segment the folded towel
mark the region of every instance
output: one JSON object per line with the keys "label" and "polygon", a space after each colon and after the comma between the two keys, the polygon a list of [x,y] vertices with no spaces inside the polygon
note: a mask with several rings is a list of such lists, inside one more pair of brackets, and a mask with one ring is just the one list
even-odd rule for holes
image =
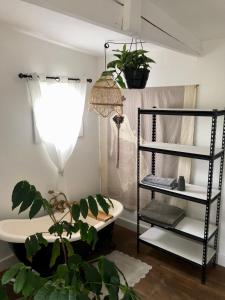
{"label": "folded towel", "polygon": [[175,206],[170,205],[163,203],[161,203],[154,199],[150,203],[147,207],[141,210],[141,215],[142,219],[146,221],[151,223],[151,222],[157,225],[157,224],[164,227],[173,228],[183,219],[185,215],[185,211]]}
{"label": "folded towel", "polygon": [[173,189],[176,187],[177,183],[175,178],[166,178],[155,176],[151,174],[149,174],[142,179],[141,183],[148,185],[152,185],[164,188]]}

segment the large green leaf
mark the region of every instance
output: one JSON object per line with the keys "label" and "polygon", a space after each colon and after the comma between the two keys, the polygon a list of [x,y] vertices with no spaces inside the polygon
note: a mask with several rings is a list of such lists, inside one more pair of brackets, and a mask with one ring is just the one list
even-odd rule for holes
{"label": "large green leaf", "polygon": [[90,226],[90,227],[87,234],[87,242],[90,246],[92,243],[92,249],[93,251],[98,240],[98,236],[96,228],[92,226]]}
{"label": "large green leaf", "polygon": [[50,215],[54,214],[53,209],[51,205],[46,199],[42,198],[43,203],[43,207],[48,214]]}
{"label": "large green leaf", "polygon": [[18,263],[14,265],[4,273],[1,279],[2,285],[5,285],[11,281],[11,279],[15,278],[15,277],[20,270],[20,269],[24,268],[24,264],[22,263]]}
{"label": "large green leaf", "polygon": [[41,286],[41,280],[40,276],[39,276],[34,272],[32,270],[28,270],[27,272],[26,281],[22,290],[22,293],[24,297],[27,297],[33,295],[33,292],[38,288]]}
{"label": "large green leaf", "polygon": [[87,219],[86,218],[88,214],[88,205],[86,199],[81,199],[80,202],[80,210],[83,217],[83,218]]}
{"label": "large green leaf", "polygon": [[120,88],[126,88],[126,86],[123,79],[121,75],[118,75],[115,80],[116,80],[116,81]]}
{"label": "large green leaf", "polygon": [[73,204],[72,209],[72,216],[75,221],[79,220],[80,214],[80,205],[76,204]]}
{"label": "large green leaf", "polygon": [[112,68],[116,68],[116,67],[120,61],[121,60],[115,60],[113,61],[112,61],[107,64],[107,68],[110,68],[108,69]]}
{"label": "large green leaf", "polygon": [[81,239],[82,241],[86,241],[87,239],[88,232],[89,226],[87,223],[83,222],[80,220],[79,223],[80,229],[80,233]]}
{"label": "large green leaf", "polygon": [[44,238],[42,233],[36,233],[36,234],[38,241],[39,245],[44,245],[46,247],[48,245],[48,241]]}
{"label": "large green leaf", "polygon": [[54,289],[48,296],[48,300],[60,300],[59,297],[60,291],[56,289]]}
{"label": "large green leaf", "polygon": [[15,281],[13,285],[13,289],[15,293],[15,294],[19,294],[22,290],[26,281],[27,272],[25,268],[23,269],[21,269],[15,279]]}
{"label": "large green leaf", "polygon": [[50,263],[50,267],[53,267],[55,265],[56,261],[56,260],[60,255],[60,243],[59,239],[56,239],[56,240],[53,245],[51,258]]}
{"label": "large green leaf", "polygon": [[58,300],[70,300],[69,295],[69,290],[63,289],[62,291],[62,288],[59,292],[58,296]]}
{"label": "large green leaf", "polygon": [[78,266],[82,263],[82,259],[78,254],[74,254],[74,255],[68,258],[68,265],[69,269],[73,270],[77,269]]}
{"label": "large green leaf", "polygon": [[115,69],[110,69],[112,70],[109,70],[102,72],[102,76],[106,76],[111,75],[109,76],[113,75],[114,71],[115,73]]}
{"label": "large green leaf", "polygon": [[56,223],[54,224],[50,227],[48,231],[49,231],[50,234],[54,234],[54,233],[58,235],[61,235],[63,232],[63,224],[61,223]]}
{"label": "large green leaf", "polygon": [[40,247],[38,239],[36,235],[32,235],[26,239],[25,242],[26,253],[28,260],[30,260],[31,261],[33,256],[39,251],[41,247]]}
{"label": "large green leaf", "polygon": [[148,57],[147,59],[146,57],[146,62],[149,63],[156,63],[154,60]]}
{"label": "large green leaf", "polygon": [[97,203],[94,197],[92,196],[88,196],[88,202],[91,213],[97,218],[98,212],[98,208]]}
{"label": "large green leaf", "polygon": [[14,209],[19,206],[22,202],[24,198],[24,194],[25,194],[30,190],[30,186],[28,182],[26,181],[21,181],[17,183],[13,190],[12,196],[12,200],[13,206],[12,204],[12,209]]}
{"label": "large green leaf", "polygon": [[75,223],[73,224],[71,229],[72,231],[72,232],[76,233],[80,230],[79,223],[78,221],[77,223]]}
{"label": "large green leaf", "polygon": [[73,254],[74,256],[74,250],[70,242],[68,242],[70,241],[64,238],[63,240],[65,244],[67,252],[68,257],[72,256]]}
{"label": "large green leaf", "polygon": [[48,297],[51,292],[52,292],[54,288],[52,286],[48,285],[45,285],[39,289],[34,297],[34,300],[45,300],[49,299]]}
{"label": "large green leaf", "polygon": [[55,274],[57,278],[61,279],[65,279],[67,277],[69,269],[68,271],[68,268],[66,264],[60,264],[62,265],[58,265],[57,269],[56,274]]}
{"label": "large green leaf", "polygon": [[22,203],[20,207],[19,212],[20,213],[24,211],[31,206],[35,198],[36,194],[36,188],[32,185],[31,184],[30,189],[28,192],[24,193],[24,197]]}
{"label": "large green leaf", "polygon": [[128,286],[125,291],[122,299],[120,300],[135,300],[140,299],[134,291],[134,290],[129,288]]}
{"label": "large green leaf", "polygon": [[75,293],[71,288],[69,291],[69,298],[67,299],[72,300],[79,300],[77,293],[75,295]]}
{"label": "large green leaf", "polygon": [[98,203],[105,213],[107,214],[109,213],[109,209],[110,205],[106,202],[105,198],[100,194],[97,194],[96,197]]}
{"label": "large green leaf", "polygon": [[48,241],[44,238],[43,237],[42,233],[39,233],[32,235],[25,240],[25,245],[27,258],[31,261],[33,256],[41,249],[41,245],[45,246],[45,248],[48,244]]}
{"label": "large green leaf", "polygon": [[86,282],[87,280],[89,290],[93,292],[98,295],[100,294],[102,287],[102,281],[101,276],[98,271],[94,266],[90,264],[85,262],[82,267],[84,271]]}
{"label": "large green leaf", "polygon": [[110,299],[110,300],[114,300],[118,299],[118,295],[120,282],[119,273],[118,275],[117,269],[114,263],[110,261],[104,257],[102,257],[99,261],[98,266],[103,280],[109,293]]}
{"label": "large green leaf", "polygon": [[74,226],[70,223],[66,221],[62,221],[62,223],[61,223],[63,231],[67,233],[67,236],[71,237],[72,233],[75,232],[76,228],[74,228]]}
{"label": "large green leaf", "polygon": [[148,51],[141,49],[137,49],[139,50],[135,50],[135,54],[136,52],[139,56],[139,54],[144,54],[148,53]]}
{"label": "large green leaf", "polygon": [[36,194],[34,198],[33,203],[30,210],[29,214],[29,218],[32,219],[41,209],[43,205],[43,203],[41,195],[39,192],[36,192]]}

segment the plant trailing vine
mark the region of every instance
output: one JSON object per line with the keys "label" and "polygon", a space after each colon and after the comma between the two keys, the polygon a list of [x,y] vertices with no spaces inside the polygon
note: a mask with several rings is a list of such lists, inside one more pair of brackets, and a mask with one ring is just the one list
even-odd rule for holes
{"label": "plant trailing vine", "polygon": [[[54,206],[46,200],[36,188],[27,181],[22,181],[16,184],[12,194],[12,210],[19,208],[19,213],[29,209],[29,215],[30,219],[34,218],[42,208],[49,216],[53,223],[48,232],[56,236],[52,249],[50,266],[55,266],[58,256],[63,256],[64,263],[58,265],[56,270],[50,277],[42,277],[28,266],[20,262],[14,265],[4,273],[1,279],[0,290],[0,300],[9,300],[6,290],[6,285],[12,284],[14,293],[22,296],[22,299],[48,300],[114,300],[118,299],[119,292],[122,292],[122,300],[136,300],[138,298],[134,291],[130,288],[124,276],[114,263],[102,256],[96,259],[97,263],[94,266],[91,261],[84,261],[74,250],[70,242],[70,238],[73,233],[80,232],[81,240],[86,242],[94,248],[97,241],[97,233],[96,228],[81,220],[81,216],[86,220],[89,209],[96,218],[99,211],[99,206],[107,215],[112,202],[100,194],[81,199],[79,203],[68,204],[66,197],[65,200],[68,212],[71,216],[71,222],[67,222],[64,218],[56,219]],[[31,262],[33,256],[43,247],[47,247],[48,243],[44,236],[42,231],[28,237],[25,242],[27,257]],[[106,295],[102,294],[104,284],[107,291]],[[119,274],[123,276],[124,283],[121,283]]]}

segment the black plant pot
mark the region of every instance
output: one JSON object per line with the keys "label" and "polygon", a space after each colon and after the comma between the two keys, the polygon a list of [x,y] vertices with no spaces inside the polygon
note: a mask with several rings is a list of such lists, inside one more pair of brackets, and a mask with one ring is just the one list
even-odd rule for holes
{"label": "black plant pot", "polygon": [[131,89],[141,89],[145,88],[149,75],[150,70],[146,69],[131,69],[126,68],[125,67],[124,74],[128,88]]}

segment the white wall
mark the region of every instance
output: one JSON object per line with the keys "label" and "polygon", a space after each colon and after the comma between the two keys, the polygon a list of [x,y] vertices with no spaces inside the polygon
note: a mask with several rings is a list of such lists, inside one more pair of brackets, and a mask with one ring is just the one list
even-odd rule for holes
{"label": "white wall", "polygon": [[[225,108],[225,40],[212,40],[204,43],[204,56],[200,57],[195,57],[186,55],[165,49],[161,48],[151,50],[151,57],[158,63],[152,67],[148,83],[149,86],[167,86],[191,84],[200,84],[199,89],[197,106],[201,108]],[[210,123],[209,119],[198,119],[196,126],[196,133],[195,140],[196,144],[204,146],[209,145],[210,137]],[[207,180],[208,164],[202,161],[193,160],[192,177],[193,181],[197,184],[206,184]],[[220,233],[219,264],[225,265],[225,243],[224,239],[225,233],[225,202],[222,207],[221,229]],[[189,203],[188,214],[198,218],[203,218],[202,207],[199,205],[194,205]],[[133,228],[136,221],[136,214],[125,210],[123,217],[123,225],[127,220]],[[218,164],[216,164],[215,174],[215,184],[217,187],[218,169]],[[224,178],[224,186],[222,203],[225,197],[225,175]],[[212,216],[215,221],[215,207],[213,207]],[[221,122],[218,122],[218,129],[221,134]]]}
{"label": "white wall", "polygon": [[[29,106],[25,82],[17,77],[18,72],[34,72],[50,74],[76,76],[83,76],[95,79],[96,75],[96,58],[45,42],[19,33],[1,24],[0,31],[0,64],[1,68],[0,77],[0,136],[1,140],[0,145],[0,219],[12,217],[16,217],[16,213],[11,213],[11,193],[14,186],[19,180],[26,179],[31,182],[44,194],[50,189],[55,188],[57,180],[57,173],[55,168],[49,160],[45,151],[41,145],[33,144],[31,114],[31,110]],[[84,136],[78,139],[76,148],[65,169],[65,180],[69,198],[77,199],[90,193],[96,193],[99,189],[98,143],[98,131],[97,114],[88,112],[86,107],[84,118]],[[9,254],[8,246],[4,243],[0,243],[0,261]]]}

